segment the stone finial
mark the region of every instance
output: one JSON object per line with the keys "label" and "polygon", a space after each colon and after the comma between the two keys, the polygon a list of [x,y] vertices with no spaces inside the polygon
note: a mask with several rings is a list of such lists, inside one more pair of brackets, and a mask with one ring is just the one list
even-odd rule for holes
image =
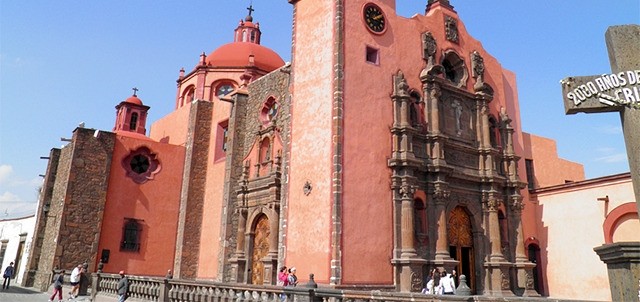
{"label": "stone finial", "polygon": [[459,276],[459,284],[457,288],[456,289],[456,295],[465,296],[470,296],[471,294],[471,290],[468,286],[466,280],[466,276],[462,274],[462,275]]}
{"label": "stone finial", "polygon": [[313,274],[309,274],[309,280],[304,286],[304,287],[311,288],[317,288],[318,286],[314,279],[314,274],[312,273]]}
{"label": "stone finial", "polygon": [[431,32],[424,32],[422,36],[423,60],[427,61],[427,66],[422,70],[420,77],[422,78],[428,75],[434,76],[440,74],[444,72],[443,66],[436,64],[436,60],[435,55],[437,51],[437,46],[436,41]]}
{"label": "stone finial", "polygon": [[394,77],[393,75],[394,85],[394,95],[401,96],[407,96],[408,94],[408,90],[409,86],[407,83],[403,73],[400,69]]}
{"label": "stone finial", "polygon": [[484,72],[485,68],[484,64],[484,60],[483,58],[478,51],[473,51],[472,55],[471,53],[472,62],[473,76],[474,78],[483,77]]}
{"label": "stone finial", "polygon": [[485,68],[484,59],[477,50],[472,52],[471,56],[472,66],[472,76],[476,81],[473,87],[476,93],[484,96],[493,97],[494,92],[491,86],[484,82],[484,74]]}

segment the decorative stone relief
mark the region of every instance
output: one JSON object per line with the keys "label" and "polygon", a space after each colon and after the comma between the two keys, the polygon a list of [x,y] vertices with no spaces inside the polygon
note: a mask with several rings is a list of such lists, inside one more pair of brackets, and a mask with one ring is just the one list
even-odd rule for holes
{"label": "decorative stone relief", "polygon": [[408,96],[408,92],[409,86],[407,83],[403,73],[400,69],[394,77],[394,95],[401,96]]}
{"label": "decorative stone relief", "polygon": [[457,25],[457,20],[452,17],[448,16],[445,16],[445,27],[446,39],[452,42],[457,43],[459,42],[459,37]]}
{"label": "decorative stone relief", "polygon": [[509,275],[507,274],[502,270],[501,271],[501,289],[504,290],[510,290],[510,284]]}
{"label": "decorative stone relief", "polygon": [[484,82],[484,73],[485,69],[484,60],[478,51],[474,51],[471,55],[472,67],[473,73],[472,77],[476,79],[476,83],[474,85],[474,90],[476,93],[490,97],[492,97],[494,92],[491,86]]}
{"label": "decorative stone relief", "polygon": [[399,188],[399,193],[402,199],[409,199],[413,198],[414,192],[415,194],[416,189],[415,187],[405,183]]}
{"label": "decorative stone relief", "polygon": [[489,211],[497,211],[501,203],[497,198],[490,198],[486,201],[486,205]]}
{"label": "decorative stone relief", "polygon": [[484,72],[485,68],[484,64],[484,60],[477,50],[472,53],[472,61],[473,77],[476,78],[483,77]]}
{"label": "decorative stone relief", "polygon": [[444,72],[443,66],[436,64],[435,55],[437,50],[437,46],[434,36],[429,32],[424,32],[422,36],[423,60],[427,61],[427,66],[422,71],[420,75],[421,78],[428,76],[435,76]]}
{"label": "decorative stone relief", "polygon": [[421,291],[422,287],[422,278],[421,274],[417,273],[414,271],[412,271],[411,276],[411,291],[416,292],[417,292]]}

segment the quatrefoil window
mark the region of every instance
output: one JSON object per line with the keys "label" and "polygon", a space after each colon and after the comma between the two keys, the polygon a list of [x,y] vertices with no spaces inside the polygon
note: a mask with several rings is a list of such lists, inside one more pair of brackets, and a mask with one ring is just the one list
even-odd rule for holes
{"label": "quatrefoil window", "polygon": [[152,153],[151,150],[146,147],[142,147],[132,152],[122,160],[122,164],[126,171],[126,175],[134,180],[134,182],[141,184],[154,178],[155,174],[159,172],[161,167],[159,162],[156,157],[156,154]]}

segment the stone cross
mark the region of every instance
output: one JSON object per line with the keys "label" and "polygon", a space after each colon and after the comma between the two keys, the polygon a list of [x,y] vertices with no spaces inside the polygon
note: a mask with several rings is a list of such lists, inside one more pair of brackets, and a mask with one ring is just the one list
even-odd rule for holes
{"label": "stone cross", "polygon": [[640,25],[631,25],[612,26],[607,29],[605,36],[612,73],[594,76],[567,77],[561,81],[563,92],[566,114],[574,114],[578,112],[593,113],[619,111],[620,115],[637,207],[640,213]]}

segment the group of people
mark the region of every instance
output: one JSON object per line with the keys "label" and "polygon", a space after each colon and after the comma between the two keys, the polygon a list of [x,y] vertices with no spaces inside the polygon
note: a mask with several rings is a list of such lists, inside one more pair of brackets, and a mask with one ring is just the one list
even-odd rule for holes
{"label": "group of people", "polygon": [[298,279],[296,275],[296,268],[294,267],[288,268],[285,266],[283,266],[279,269],[277,285],[282,286],[291,286],[295,287],[298,283]]}
{"label": "group of people", "polygon": [[[69,300],[74,299],[78,296],[79,292],[80,285],[81,275],[85,273],[85,269],[82,264],[78,264],[72,271],[70,277],[70,283],[72,287],[69,293]],[[53,281],[54,281],[53,286],[54,289],[52,294],[49,299],[49,302],[52,302],[56,295],[58,297],[58,301],[62,301],[62,289],[64,281],[65,270],[61,270],[54,276]]]}
{"label": "group of people", "polygon": [[[80,285],[81,275],[85,273],[84,265],[80,264],[73,269],[69,280],[72,287],[69,293],[69,300],[73,300],[78,296],[79,292]],[[62,291],[64,282],[65,270],[61,270],[54,276],[53,281],[53,292],[48,301],[52,302],[57,295],[59,302],[63,301],[62,295]],[[118,301],[123,302],[127,299],[128,295],[128,279],[123,271],[119,271],[120,279],[117,285]]]}
{"label": "group of people", "polygon": [[423,294],[448,295],[455,295],[456,291],[457,277],[456,271],[452,269],[452,273],[448,273],[445,269],[441,272],[434,268],[430,272],[425,281],[425,286],[422,291]]}

